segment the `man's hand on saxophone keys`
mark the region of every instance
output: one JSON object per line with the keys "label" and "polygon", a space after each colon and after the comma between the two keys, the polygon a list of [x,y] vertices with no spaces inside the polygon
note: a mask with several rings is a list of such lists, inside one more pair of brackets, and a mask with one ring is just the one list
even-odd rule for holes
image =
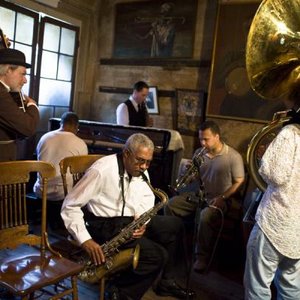
{"label": "man's hand on saxophone keys", "polygon": [[95,265],[100,265],[104,263],[105,262],[105,258],[104,254],[100,245],[93,240],[91,239],[86,241],[82,244],[83,249],[88,253],[91,259]]}
{"label": "man's hand on saxophone keys", "polygon": [[139,228],[135,230],[134,229],[133,235],[133,239],[137,239],[142,237],[145,232],[146,228],[146,225],[144,225]]}

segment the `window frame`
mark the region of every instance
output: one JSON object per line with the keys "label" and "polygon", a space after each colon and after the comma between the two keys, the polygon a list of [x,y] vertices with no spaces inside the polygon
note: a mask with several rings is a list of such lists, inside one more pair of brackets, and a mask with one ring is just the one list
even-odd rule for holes
{"label": "window frame", "polygon": [[[73,54],[74,60],[73,58],[72,73],[71,80],[70,80],[72,88],[71,89],[69,107],[69,111],[73,108],[75,88],[75,85],[77,62],[79,43],[79,33],[80,27],[72,25],[56,19],[46,16],[41,18],[40,23],[40,33],[38,42],[39,50],[37,56],[37,65],[36,76],[38,83],[35,92],[34,96],[39,100],[39,94],[41,74],[41,65],[43,48],[43,44],[45,24],[47,23],[66,28],[74,31],[75,33],[74,56]],[[55,106],[57,105],[52,105]]]}
{"label": "window frame", "polygon": [[[0,0],[0,4],[1,6],[14,11],[17,13],[21,13],[29,16],[33,18],[34,19],[33,36],[32,44],[31,63],[30,77],[29,94],[30,97],[34,98],[35,94],[35,88],[36,86],[35,81],[36,81],[35,70],[36,54],[38,42],[38,37],[39,17],[39,13],[27,9],[18,5],[1,0]],[[15,36],[11,37],[9,35],[9,39],[15,41]],[[15,29],[15,33],[16,35],[16,31]],[[23,43],[17,42],[21,44]]]}

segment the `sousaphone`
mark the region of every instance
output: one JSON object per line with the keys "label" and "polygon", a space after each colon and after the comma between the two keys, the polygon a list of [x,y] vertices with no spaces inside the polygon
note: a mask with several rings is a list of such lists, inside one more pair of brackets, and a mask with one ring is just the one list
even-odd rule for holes
{"label": "sousaphone", "polygon": [[[299,80],[300,68],[300,0],[264,0],[260,5],[254,17],[249,31],[246,48],[246,67],[251,87],[257,94],[263,98],[278,101],[286,95],[293,83]],[[247,159],[250,175],[261,191],[264,192],[266,188],[266,184],[258,173],[259,164],[262,156],[269,144],[274,138],[284,123],[290,119],[288,111],[283,111],[275,114],[272,121],[258,132],[255,135],[250,142],[247,153]]]}

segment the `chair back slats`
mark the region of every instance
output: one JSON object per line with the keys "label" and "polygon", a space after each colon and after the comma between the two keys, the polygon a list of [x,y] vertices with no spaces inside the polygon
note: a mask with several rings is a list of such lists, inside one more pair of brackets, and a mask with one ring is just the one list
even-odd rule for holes
{"label": "chair back slats", "polygon": [[6,186],[0,185],[0,211],[1,216],[0,229],[2,229],[20,225],[27,224],[27,218],[26,195],[26,184],[17,183],[19,184],[5,185]]}
{"label": "chair back slats", "polygon": [[60,170],[62,178],[64,189],[65,197],[68,193],[67,174],[69,172],[70,172],[72,176],[73,182],[73,186],[81,179],[87,169],[97,160],[104,156],[105,155],[97,154],[90,154],[88,155],[71,156],[65,158],[60,161]]}
{"label": "chair back slats", "polygon": [[[50,163],[39,161],[12,161],[10,162],[0,162],[0,249],[16,249],[10,250],[8,256],[4,250],[4,255],[0,257],[0,288],[3,288],[9,293],[21,299],[36,299],[34,293],[38,290],[45,291],[50,296],[46,299],[64,299],[66,295],[72,295],[72,299],[78,300],[77,275],[84,267],[63,257],[57,252],[53,250],[49,242],[46,230],[47,188],[48,178],[53,178],[56,172],[54,166]],[[31,172],[37,172],[42,180],[43,185],[42,198],[42,207],[41,230],[35,234],[29,233],[29,225],[27,224],[26,195],[26,188],[28,184]],[[64,285],[59,283],[69,277],[72,286],[68,284]],[[39,247],[29,247],[26,245],[33,246]]]}
{"label": "chair back slats", "polygon": [[77,182],[83,177],[84,173],[85,172],[81,173],[76,173],[72,174],[73,180],[73,186],[76,185]]}
{"label": "chair back slats", "polygon": [[[55,168],[50,164],[45,162],[31,161],[13,161],[9,162],[1,162],[0,165],[0,242],[0,248],[15,248],[17,244],[27,243],[28,244],[39,244],[43,249],[46,243],[42,238],[37,236],[29,235],[29,231],[27,215],[27,203],[26,199],[27,187],[30,177],[30,172],[38,172],[42,177],[45,184],[45,189],[47,189],[47,178],[55,177]],[[42,199],[42,216],[41,235],[46,231],[46,192]]]}

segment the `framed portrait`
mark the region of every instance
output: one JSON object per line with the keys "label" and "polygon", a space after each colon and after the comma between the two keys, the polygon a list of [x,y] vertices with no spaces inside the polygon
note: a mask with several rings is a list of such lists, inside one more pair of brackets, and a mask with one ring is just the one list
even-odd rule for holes
{"label": "framed portrait", "polygon": [[146,103],[147,109],[149,114],[159,114],[159,110],[157,94],[157,87],[149,87],[149,91],[148,95],[146,99]]}
{"label": "framed portrait", "polygon": [[215,34],[215,39],[213,53],[213,60],[212,69],[209,86],[208,100],[206,114],[207,116],[243,120],[247,120],[264,123],[272,119],[274,113],[284,109],[283,104],[279,101],[263,99],[254,92],[250,85],[246,68],[246,46],[248,33],[254,16],[259,5],[259,2],[230,2],[220,1]]}
{"label": "framed portrait", "polygon": [[164,1],[154,1],[123,3],[116,3],[114,47],[114,58],[191,58],[193,54],[193,50],[195,29],[197,8],[197,1],[193,0],[186,0],[182,6],[182,0]]}
{"label": "framed portrait", "polygon": [[176,119],[176,128],[180,133],[188,135],[197,135],[199,127],[199,125],[204,121],[204,117],[206,94],[204,91],[200,90],[176,89],[176,104],[177,108]]}

